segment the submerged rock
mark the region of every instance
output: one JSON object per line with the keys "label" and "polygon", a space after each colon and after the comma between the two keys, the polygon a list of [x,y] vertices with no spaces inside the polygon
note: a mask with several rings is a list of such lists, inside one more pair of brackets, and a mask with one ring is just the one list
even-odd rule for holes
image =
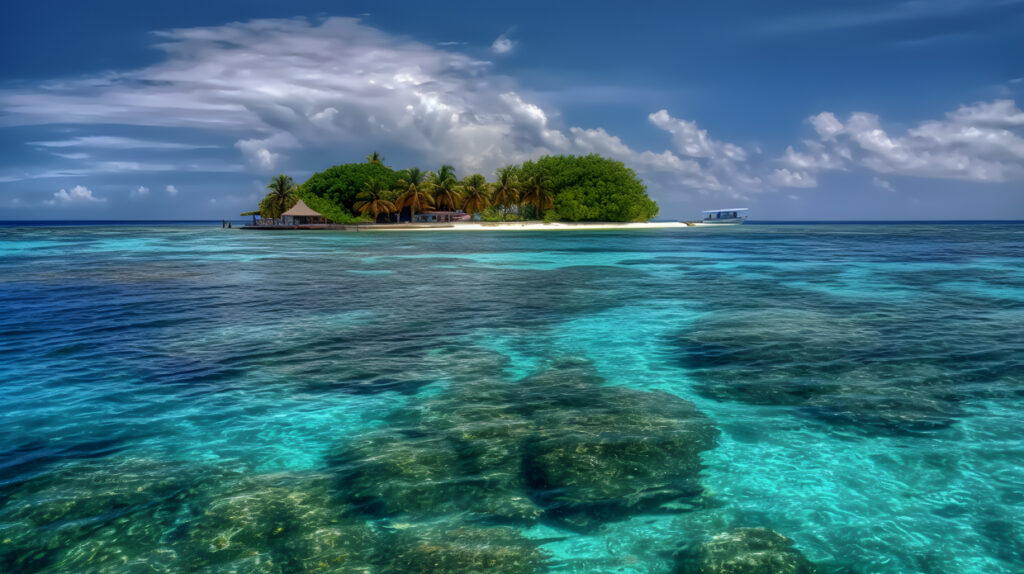
{"label": "submerged rock", "polygon": [[346,507],[332,498],[330,478],[317,476],[263,475],[245,479],[219,492],[198,509],[199,514],[190,520],[176,545],[190,571],[245,572],[356,572],[369,570],[377,535],[364,521],[347,515]]}
{"label": "submerged rock", "polygon": [[[807,311],[767,309],[718,314],[703,321],[679,340],[684,365],[692,369],[698,382],[697,389],[704,396],[721,400],[733,400],[754,404],[795,406],[802,413],[836,425],[849,426],[873,434],[893,434],[914,433],[948,427],[961,415],[955,377],[949,369],[924,361],[908,363],[902,354],[878,342],[886,333],[854,320]],[[877,323],[868,316],[866,323]]]}
{"label": "submerged rock", "polygon": [[822,313],[802,310],[769,308],[717,313],[700,321],[677,340],[683,365],[694,372],[698,381],[697,390],[703,395],[721,400],[736,400],[754,404],[777,405],[797,405],[812,397],[832,391],[836,388],[835,375],[857,366],[862,358],[859,352],[875,347],[874,332],[848,320]]}
{"label": "submerged rock", "polygon": [[301,572],[369,572],[369,560],[375,551],[376,533],[361,519],[348,516],[346,506],[333,499],[331,478],[317,475],[247,475],[194,464],[122,457],[70,465],[13,488],[0,508],[0,572],[86,572],[98,574],[204,572],[268,573]]}
{"label": "submerged rock", "polygon": [[874,434],[913,434],[946,428],[953,424],[962,413],[956,401],[937,395],[901,389],[889,389],[886,394],[878,393],[837,394],[827,395],[807,401],[802,409],[807,414],[836,425],[849,425]]}
{"label": "submerged rock", "polygon": [[194,466],[181,463],[136,458],[119,457],[111,459],[97,459],[71,464],[15,487],[6,498],[0,511],[0,572],[32,572],[46,570],[110,573],[132,572],[146,566],[150,572],[170,571],[178,564],[176,554],[162,546],[162,538],[182,515],[186,501],[192,499],[206,485]]}
{"label": "submerged rock", "polygon": [[460,470],[460,460],[452,445],[441,436],[409,436],[395,431],[381,431],[359,438],[333,457],[332,463],[338,470],[338,482],[348,499],[372,514],[385,515],[436,510],[459,503],[466,491]]}
{"label": "submerged rock", "polygon": [[410,529],[402,532],[394,542],[391,555],[382,566],[381,571],[391,573],[456,574],[464,573],[511,574],[527,574],[544,571],[546,556],[538,547],[538,543],[522,537],[516,529],[505,527],[480,528],[463,526],[454,528],[436,527]]}
{"label": "submerged rock", "polygon": [[710,541],[681,551],[676,556],[676,573],[681,574],[812,574],[816,572],[816,568],[800,551],[793,547],[794,541],[774,531],[763,528],[739,528],[734,530],[714,536]]}
{"label": "submerged rock", "polygon": [[544,505],[561,513],[568,511],[603,511],[607,508],[641,510],[653,507],[672,499],[700,494],[699,474],[702,469],[700,453],[713,447],[716,433],[710,421],[689,402],[664,392],[649,392],[613,387],[600,387],[589,392],[585,409],[548,413],[528,449],[526,468],[529,484]]}
{"label": "submerged rock", "polygon": [[376,516],[408,513],[429,515],[456,512],[508,522],[531,522],[545,516],[584,526],[588,522],[572,515],[591,514],[604,520],[655,507],[670,500],[699,494],[700,452],[712,448],[717,432],[709,420],[690,403],[671,394],[605,386],[585,363],[563,362],[537,376],[513,383],[499,381],[463,382],[442,395],[399,411],[389,421],[400,430],[373,433],[348,443],[333,459],[341,484],[353,501]]}

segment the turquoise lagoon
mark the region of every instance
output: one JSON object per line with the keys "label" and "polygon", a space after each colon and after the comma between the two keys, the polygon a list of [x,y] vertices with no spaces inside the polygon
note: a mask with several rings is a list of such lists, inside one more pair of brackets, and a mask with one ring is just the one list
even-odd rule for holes
{"label": "turquoise lagoon", "polygon": [[586,232],[402,233],[253,233],[192,225],[0,226],[0,572],[361,572],[440,571],[687,572],[682,555],[721,534],[760,527],[783,534],[821,572],[1011,573],[1024,571],[1024,224],[884,224],[748,225],[741,228]]}

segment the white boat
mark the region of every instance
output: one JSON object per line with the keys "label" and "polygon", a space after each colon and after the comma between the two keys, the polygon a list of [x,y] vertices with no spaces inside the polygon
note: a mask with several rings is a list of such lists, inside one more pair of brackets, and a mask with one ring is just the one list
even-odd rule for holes
{"label": "white boat", "polygon": [[702,212],[703,216],[702,223],[707,224],[729,224],[738,225],[743,223],[747,218],[748,208],[728,208],[730,209],[707,210]]}

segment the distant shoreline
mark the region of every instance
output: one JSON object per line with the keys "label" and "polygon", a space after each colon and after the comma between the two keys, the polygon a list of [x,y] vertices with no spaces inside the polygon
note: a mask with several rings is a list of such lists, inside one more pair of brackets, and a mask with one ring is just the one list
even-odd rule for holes
{"label": "distant shoreline", "polygon": [[282,230],[335,231],[363,232],[432,231],[560,231],[585,230],[612,230],[679,229],[709,225],[700,223],[670,222],[563,222],[516,221],[512,222],[475,222],[429,223],[375,224],[357,224],[349,225],[317,224],[285,226],[254,226],[250,225],[239,227],[245,230],[264,230],[269,231]]}
{"label": "distant shoreline", "polygon": [[[995,225],[1008,224],[1017,225],[1024,224],[1024,219],[1008,219],[1006,220],[748,220],[742,226],[817,225],[960,225],[991,224]],[[190,225],[219,227],[222,219],[175,220],[171,219],[161,220],[69,220],[0,220],[0,227],[43,227],[88,226],[133,226],[156,225]],[[677,221],[652,221],[647,223],[635,224],[610,223],[614,226],[627,225],[644,225],[649,226],[667,224],[668,228],[684,225]],[[235,229],[239,229],[250,221],[247,219],[232,219]],[[521,224],[527,222],[498,222],[504,224]],[[570,222],[557,222],[566,225],[575,225]],[[544,225],[540,222],[531,222],[538,225]],[[576,224],[577,225],[593,225],[588,223]],[[394,226],[394,224],[379,224],[384,225]],[[698,223],[698,227],[704,226]]]}

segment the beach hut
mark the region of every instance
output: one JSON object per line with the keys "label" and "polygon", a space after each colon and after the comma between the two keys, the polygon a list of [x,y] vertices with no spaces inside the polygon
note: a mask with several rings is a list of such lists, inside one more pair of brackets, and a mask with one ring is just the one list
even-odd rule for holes
{"label": "beach hut", "polygon": [[300,199],[299,199],[295,205],[290,209],[284,212],[281,216],[284,225],[322,224],[326,222],[324,216],[310,208]]}
{"label": "beach hut", "polygon": [[449,223],[459,221],[467,221],[473,219],[470,215],[461,210],[457,211],[430,211],[416,214],[413,220],[414,223]]}

